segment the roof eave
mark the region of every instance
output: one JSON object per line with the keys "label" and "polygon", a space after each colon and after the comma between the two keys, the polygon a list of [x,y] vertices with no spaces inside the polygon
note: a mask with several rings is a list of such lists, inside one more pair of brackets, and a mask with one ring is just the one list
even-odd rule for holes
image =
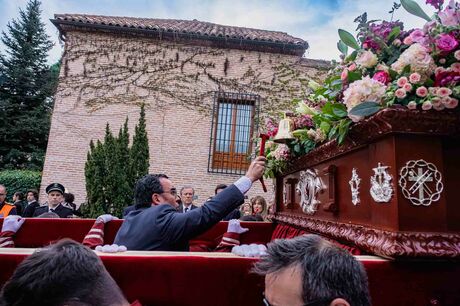
{"label": "roof eave", "polygon": [[85,23],[78,21],[55,19],[49,19],[56,26],[60,33],[61,37],[65,36],[66,30],[61,26],[70,26],[87,29],[100,30],[107,32],[111,32],[143,34],[143,35],[162,40],[186,41],[195,40],[209,41],[211,46],[235,49],[240,49],[276,53],[302,56],[308,48],[308,43],[296,44],[270,41],[254,40],[239,38],[234,38],[219,36],[211,36],[185,32],[162,31],[161,29],[148,29],[132,27],[124,27],[116,25],[107,25],[101,24]]}

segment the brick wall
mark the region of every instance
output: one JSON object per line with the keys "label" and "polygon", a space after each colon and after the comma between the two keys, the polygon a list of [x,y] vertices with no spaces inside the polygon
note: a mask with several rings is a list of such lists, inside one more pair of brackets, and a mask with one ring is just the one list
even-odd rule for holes
{"label": "brick wall", "polygon": [[[44,201],[44,189],[50,182],[59,182],[75,195],[77,205],[84,202],[86,197],[84,173],[84,166],[90,140],[103,139],[105,126],[108,121],[115,135],[128,116],[129,120],[129,132],[132,137],[139,115],[139,103],[145,103],[150,155],[150,173],[167,173],[177,188],[187,185],[195,186],[199,204],[212,194],[216,185],[220,183],[230,184],[240,176],[207,173],[213,92],[219,90],[257,94],[261,96],[261,118],[268,113],[283,109],[290,99],[300,95],[303,90],[300,79],[318,78],[324,71],[315,68],[311,61],[306,64],[299,63],[299,58],[294,56],[226,49],[195,48],[189,45],[173,44],[150,39],[106,34],[74,31],[67,33],[65,51],[54,108],[40,192]],[[263,195],[268,200],[272,199],[274,193],[264,194],[258,182],[247,196]],[[269,190],[273,190],[271,182],[267,182]]]}

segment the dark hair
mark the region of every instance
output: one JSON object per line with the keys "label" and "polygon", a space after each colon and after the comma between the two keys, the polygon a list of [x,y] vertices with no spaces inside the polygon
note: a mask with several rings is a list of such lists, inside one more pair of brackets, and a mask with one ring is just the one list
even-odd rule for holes
{"label": "dark hair", "polygon": [[64,193],[64,196],[63,194],[65,202],[69,203],[73,203],[75,199],[74,195],[71,193]]}
{"label": "dark hair", "polygon": [[14,196],[16,196],[16,201],[23,201],[24,199],[24,194],[21,192],[16,192],[15,191]]}
{"label": "dark hair", "polygon": [[17,268],[10,279],[5,284],[0,295],[0,304],[20,306],[24,305],[38,305],[55,306],[67,304],[72,305],[119,305],[127,302],[120,289],[107,271],[99,258],[93,251],[79,243],[69,239],[63,239],[55,244],[38,250],[24,260]]}
{"label": "dark hair", "polygon": [[328,301],[323,304],[328,305],[335,298],[343,298],[353,306],[371,306],[366,273],[362,264],[358,261],[347,251],[338,247],[316,235],[305,235],[290,239],[278,239],[268,244],[267,255],[262,257],[261,261],[257,262],[252,270],[259,275],[265,275],[278,272],[283,269],[289,267],[298,266],[302,274],[302,285],[303,291],[302,295],[304,303],[315,300]]}
{"label": "dark hair", "polygon": [[26,194],[27,195],[28,193],[32,193],[36,201],[38,201],[39,195],[37,190],[35,189],[29,189]]}
{"label": "dark hair", "polygon": [[195,191],[193,187],[188,185],[184,186],[180,189],[180,195],[182,195],[183,190],[186,189],[192,189],[193,195],[195,194]]}
{"label": "dark hair", "polygon": [[263,221],[263,217],[259,214],[255,214],[257,215],[246,215],[241,217],[240,220],[243,221]]}
{"label": "dark hair", "polygon": [[221,189],[224,189],[228,187],[226,184],[218,184],[215,189],[215,194],[217,194],[217,191]]}
{"label": "dark hair", "polygon": [[137,209],[143,207],[150,207],[152,203],[152,195],[155,193],[162,194],[164,191],[159,179],[163,178],[167,179],[169,178],[164,174],[148,174],[139,179],[136,183],[134,194],[135,202],[135,208]]}
{"label": "dark hair", "polygon": [[262,203],[263,209],[262,213],[264,213],[264,215],[267,211],[267,207],[266,200],[261,196],[255,196],[250,200],[252,209],[254,213],[254,206],[257,201],[259,201],[261,205]]}

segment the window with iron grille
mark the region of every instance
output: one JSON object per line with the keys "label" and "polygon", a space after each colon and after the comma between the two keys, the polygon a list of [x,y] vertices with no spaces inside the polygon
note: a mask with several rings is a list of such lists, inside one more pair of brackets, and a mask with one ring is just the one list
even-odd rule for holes
{"label": "window with iron grille", "polygon": [[211,134],[208,164],[208,172],[230,174],[244,174],[250,163],[250,156],[253,150],[253,144],[252,139],[254,131],[258,131],[256,122],[258,121],[260,97],[258,95],[237,93],[219,92],[215,92],[213,108]]}

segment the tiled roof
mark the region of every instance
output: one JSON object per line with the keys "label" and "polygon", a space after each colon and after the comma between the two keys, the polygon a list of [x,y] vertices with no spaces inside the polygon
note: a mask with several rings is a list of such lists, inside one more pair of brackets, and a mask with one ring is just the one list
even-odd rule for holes
{"label": "tiled roof", "polygon": [[55,14],[55,19],[51,21],[63,32],[61,25],[68,25],[97,28],[102,26],[107,30],[113,29],[114,31],[118,29],[127,31],[132,30],[139,30],[156,32],[188,35],[192,35],[196,38],[208,40],[217,39],[231,39],[238,40],[242,43],[250,42],[254,43],[279,44],[287,48],[303,49],[304,52],[308,47],[308,43],[302,39],[294,37],[284,32],[263,30],[241,27],[220,25],[213,23],[194,20],[160,19],[123,17],[71,14]]}

